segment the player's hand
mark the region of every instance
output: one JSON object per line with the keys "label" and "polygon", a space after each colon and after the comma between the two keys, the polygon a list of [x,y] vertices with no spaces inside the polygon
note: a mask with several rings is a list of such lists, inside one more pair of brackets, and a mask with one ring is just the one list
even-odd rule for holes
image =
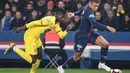
{"label": "player's hand", "polygon": [[115,28],[109,26],[106,27],[110,32],[115,33],[116,32]]}
{"label": "player's hand", "polygon": [[67,13],[67,18],[69,18],[70,20],[70,18],[74,17],[74,13],[70,12]]}
{"label": "player's hand", "polygon": [[66,30],[67,31],[71,30],[75,25],[72,21],[67,27]]}

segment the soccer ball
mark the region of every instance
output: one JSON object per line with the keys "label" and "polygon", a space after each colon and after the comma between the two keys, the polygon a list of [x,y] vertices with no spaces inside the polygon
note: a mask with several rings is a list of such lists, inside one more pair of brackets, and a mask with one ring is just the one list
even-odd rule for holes
{"label": "soccer ball", "polygon": [[114,69],[110,72],[113,73],[122,73],[121,70],[118,69]]}

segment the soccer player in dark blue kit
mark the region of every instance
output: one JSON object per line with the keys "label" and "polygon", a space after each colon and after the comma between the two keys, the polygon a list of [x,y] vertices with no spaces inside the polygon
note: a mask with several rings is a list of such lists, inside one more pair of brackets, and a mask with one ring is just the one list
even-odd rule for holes
{"label": "soccer player in dark blue kit", "polygon": [[[79,60],[80,60],[81,55],[85,48],[88,42],[89,43],[95,44],[101,46],[101,56],[100,61],[98,65],[99,70],[100,69],[103,69],[107,71],[111,71],[111,68],[106,65],[105,62],[107,56],[109,45],[109,44],[101,35],[97,33],[92,30],[93,26],[98,28],[101,29],[106,29],[113,33],[117,32],[116,31],[115,29],[109,26],[104,25],[97,22],[96,21],[95,17],[94,12],[96,12],[100,3],[100,0],[90,0],[86,6],[80,11],[78,11],[79,15],[81,12],[81,21],[80,26],[75,35],[75,39],[74,43],[75,41],[74,49],[74,53],[73,57],[69,58],[65,63],[57,68],[58,72],[60,73],[64,73],[64,69],[71,66],[72,64],[73,63],[78,61]],[[71,12],[70,17],[74,15],[76,14],[72,13]]]}

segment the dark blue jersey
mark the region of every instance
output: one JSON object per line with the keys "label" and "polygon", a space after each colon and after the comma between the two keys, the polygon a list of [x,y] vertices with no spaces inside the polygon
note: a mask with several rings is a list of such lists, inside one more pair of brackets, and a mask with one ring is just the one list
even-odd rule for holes
{"label": "dark blue jersey", "polygon": [[[87,4],[84,8],[79,11],[79,13],[77,12],[78,13],[74,13],[80,15],[81,14],[81,21],[80,26],[77,32],[80,36],[84,36],[88,35],[91,30],[93,26],[98,28],[101,29],[106,29],[106,26],[97,22],[96,21],[95,14],[94,16],[94,12]],[[81,13],[81,12],[82,12],[83,13]]]}

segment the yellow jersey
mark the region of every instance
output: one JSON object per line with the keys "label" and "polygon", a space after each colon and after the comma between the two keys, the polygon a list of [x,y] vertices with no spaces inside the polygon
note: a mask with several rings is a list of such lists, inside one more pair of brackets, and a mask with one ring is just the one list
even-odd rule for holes
{"label": "yellow jersey", "polygon": [[45,16],[47,17],[43,17],[42,19],[34,21],[31,22],[26,24],[26,26],[28,29],[25,33],[33,36],[37,38],[41,36],[40,35],[44,33],[46,29],[47,31],[48,29],[51,30],[55,30],[59,35],[61,39],[62,37],[62,39],[66,36],[68,32],[66,31],[63,32],[60,27],[59,23],[56,23],[56,17],[54,16]]}

